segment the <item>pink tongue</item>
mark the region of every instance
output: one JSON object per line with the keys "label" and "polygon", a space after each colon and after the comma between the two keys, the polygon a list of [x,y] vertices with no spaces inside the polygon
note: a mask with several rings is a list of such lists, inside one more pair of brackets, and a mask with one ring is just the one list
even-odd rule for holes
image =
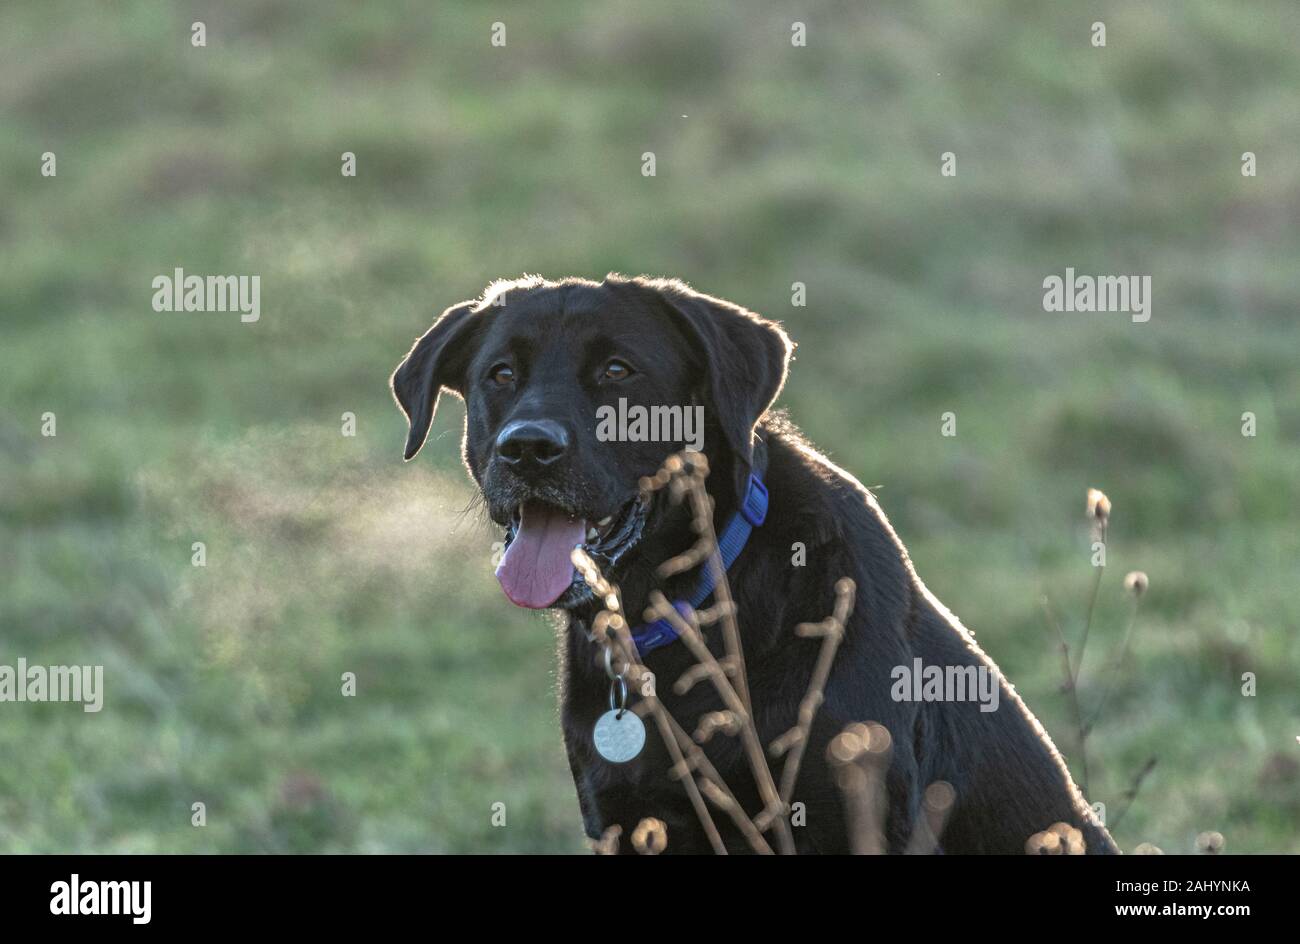
{"label": "pink tongue", "polygon": [[507,597],[516,605],[538,609],[550,607],[567,589],[574,579],[574,568],[570,558],[571,550],[585,540],[586,524],[583,519],[569,517],[563,512],[546,505],[529,502],[522,507],[519,527],[496,571],[496,575]]}

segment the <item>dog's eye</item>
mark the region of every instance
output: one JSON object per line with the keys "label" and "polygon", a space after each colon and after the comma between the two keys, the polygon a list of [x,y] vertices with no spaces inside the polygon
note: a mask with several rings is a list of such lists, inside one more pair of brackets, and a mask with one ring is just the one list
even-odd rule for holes
{"label": "dog's eye", "polygon": [[514,370],[509,365],[502,363],[493,367],[490,372],[490,376],[493,382],[501,386],[507,385],[513,382],[515,378]]}
{"label": "dog's eye", "polygon": [[602,379],[616,381],[625,379],[632,374],[632,369],[625,363],[616,359],[610,361],[605,367],[602,375]]}

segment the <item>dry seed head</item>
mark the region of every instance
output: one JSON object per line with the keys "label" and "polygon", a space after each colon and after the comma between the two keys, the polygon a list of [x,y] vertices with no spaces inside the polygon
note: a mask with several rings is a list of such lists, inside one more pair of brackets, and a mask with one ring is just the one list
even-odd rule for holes
{"label": "dry seed head", "polygon": [[707,713],[702,717],[694,736],[697,743],[707,743],[712,737],[714,733],[719,732],[732,736],[738,734],[741,728],[741,721],[735,713],[730,711],[717,711]]}
{"label": "dry seed head", "polygon": [[1051,832],[1044,832],[1039,834],[1039,855],[1060,855],[1062,851],[1062,846],[1060,837],[1056,834]]}
{"label": "dry seed head", "polygon": [[1147,590],[1149,583],[1147,575],[1141,571],[1132,571],[1126,575],[1124,582],[1125,589],[1137,597],[1141,597]]}
{"label": "dry seed head", "polygon": [[892,749],[892,738],[887,728],[877,722],[869,722],[865,727],[869,733],[865,739],[867,753],[874,756],[878,759],[883,755],[889,754]]}
{"label": "dry seed head", "polygon": [[1111,503],[1108,497],[1100,490],[1093,488],[1089,488],[1087,494],[1087,517],[1103,523],[1108,520],[1111,509]]}
{"label": "dry seed head", "polygon": [[1026,841],[1025,852],[1030,855],[1056,855],[1061,854],[1061,840],[1059,835],[1050,831],[1044,831],[1033,835]]}
{"label": "dry seed head", "polygon": [[593,851],[599,855],[616,855],[618,850],[618,841],[622,831],[621,826],[614,824],[607,828],[603,833],[600,839],[592,841]]}
{"label": "dry seed head", "polygon": [[1196,848],[1199,853],[1213,855],[1220,854],[1224,847],[1224,838],[1222,834],[1216,831],[1206,831],[1199,834],[1196,839]]}
{"label": "dry seed head", "polygon": [[665,850],[667,843],[667,828],[664,822],[655,818],[649,817],[641,820],[632,834],[631,838],[634,849],[639,853],[645,855],[657,855]]}
{"label": "dry seed head", "polygon": [[1086,853],[1086,844],[1083,838],[1082,832],[1076,828],[1068,827],[1067,831],[1061,835],[1065,855],[1082,855]]}
{"label": "dry seed head", "polygon": [[610,626],[610,617],[614,615],[602,609],[595,617],[592,622],[591,629],[592,636],[603,643],[608,643],[608,634]]}
{"label": "dry seed head", "polygon": [[832,739],[828,746],[827,751],[828,760],[835,765],[851,764],[865,752],[865,743],[859,734],[847,728]]}
{"label": "dry seed head", "polygon": [[952,785],[944,781],[935,781],[926,788],[923,797],[923,802],[926,809],[936,812],[941,812],[950,808],[955,800],[955,790]]}

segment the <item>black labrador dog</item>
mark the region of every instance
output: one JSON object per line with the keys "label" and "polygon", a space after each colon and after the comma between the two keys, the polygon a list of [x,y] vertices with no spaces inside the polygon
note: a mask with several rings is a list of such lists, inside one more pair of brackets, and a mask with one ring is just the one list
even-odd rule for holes
{"label": "black labrador dog", "polygon": [[[1084,800],[1048,735],[961,623],[927,590],[872,492],[812,448],[783,416],[768,412],[785,381],[793,344],[778,325],[726,301],[697,293],[679,281],[610,275],[602,281],[525,279],[493,283],[481,298],[451,307],[419,338],[391,377],[392,392],[410,423],[404,458],[411,460],[425,443],[441,390],[451,391],[467,403],[463,457],[494,522],[506,529],[507,547],[496,573],[506,595],[519,606],[562,610],[569,622],[560,650],[562,725],[586,831],[594,840],[615,823],[623,828],[623,849],[641,818],[654,816],[667,824],[668,852],[706,852],[712,849],[659,738],[650,736],[634,759],[613,763],[595,749],[593,727],[610,706],[611,682],[588,626],[601,605],[571,565],[570,552],[581,544],[620,588],[627,614],[642,614],[651,589],[661,588],[671,600],[688,599],[701,577],[691,571],[660,585],[654,569],[695,542],[687,510],[665,499],[640,502],[638,483],[684,446],[700,448],[710,463],[707,482],[719,535],[745,515],[752,519],[728,572],[741,628],[754,721],[764,745],[792,727],[821,643],[795,634],[796,624],[823,620],[833,609],[835,581],[847,575],[856,582],[855,606],[815,721],[791,806],[801,811],[792,831],[799,852],[846,852],[850,844],[842,798],[824,759],[828,742],[850,722],[879,722],[892,736],[885,837],[889,851],[902,851],[919,820],[924,789],[936,780],[951,783],[956,798],[941,841],[947,853],[1022,853],[1030,836],[1063,821],[1081,830],[1089,853],[1118,851]],[[660,640],[643,653],[665,705],[690,731],[703,714],[723,707],[710,685],[677,694],[670,683],[695,662],[682,641]],[[716,736],[705,747],[711,762],[751,815],[763,807],[737,738]],[[650,430],[627,421],[639,408],[683,418]],[[724,815],[715,817],[729,851],[750,848]],[[757,487],[765,490],[766,514],[747,509]]]}

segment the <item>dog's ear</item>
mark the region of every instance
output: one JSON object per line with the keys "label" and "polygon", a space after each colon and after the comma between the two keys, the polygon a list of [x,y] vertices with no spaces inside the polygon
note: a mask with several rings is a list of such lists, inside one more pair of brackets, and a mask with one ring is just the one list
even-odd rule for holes
{"label": "dog's ear", "polygon": [[707,374],[707,392],[711,408],[732,452],[748,465],[752,459],[752,437],[755,426],[775,400],[784,384],[794,344],[779,325],[730,302],[697,293],[680,283],[652,283],[667,302],[702,357]]}
{"label": "dog's ear", "polygon": [[409,461],[419,452],[427,438],[441,390],[445,389],[462,396],[461,383],[476,303],[468,301],[445,310],[428,331],[416,341],[410,351],[391,376],[390,384],[394,397],[409,422],[409,431],[403,457]]}

